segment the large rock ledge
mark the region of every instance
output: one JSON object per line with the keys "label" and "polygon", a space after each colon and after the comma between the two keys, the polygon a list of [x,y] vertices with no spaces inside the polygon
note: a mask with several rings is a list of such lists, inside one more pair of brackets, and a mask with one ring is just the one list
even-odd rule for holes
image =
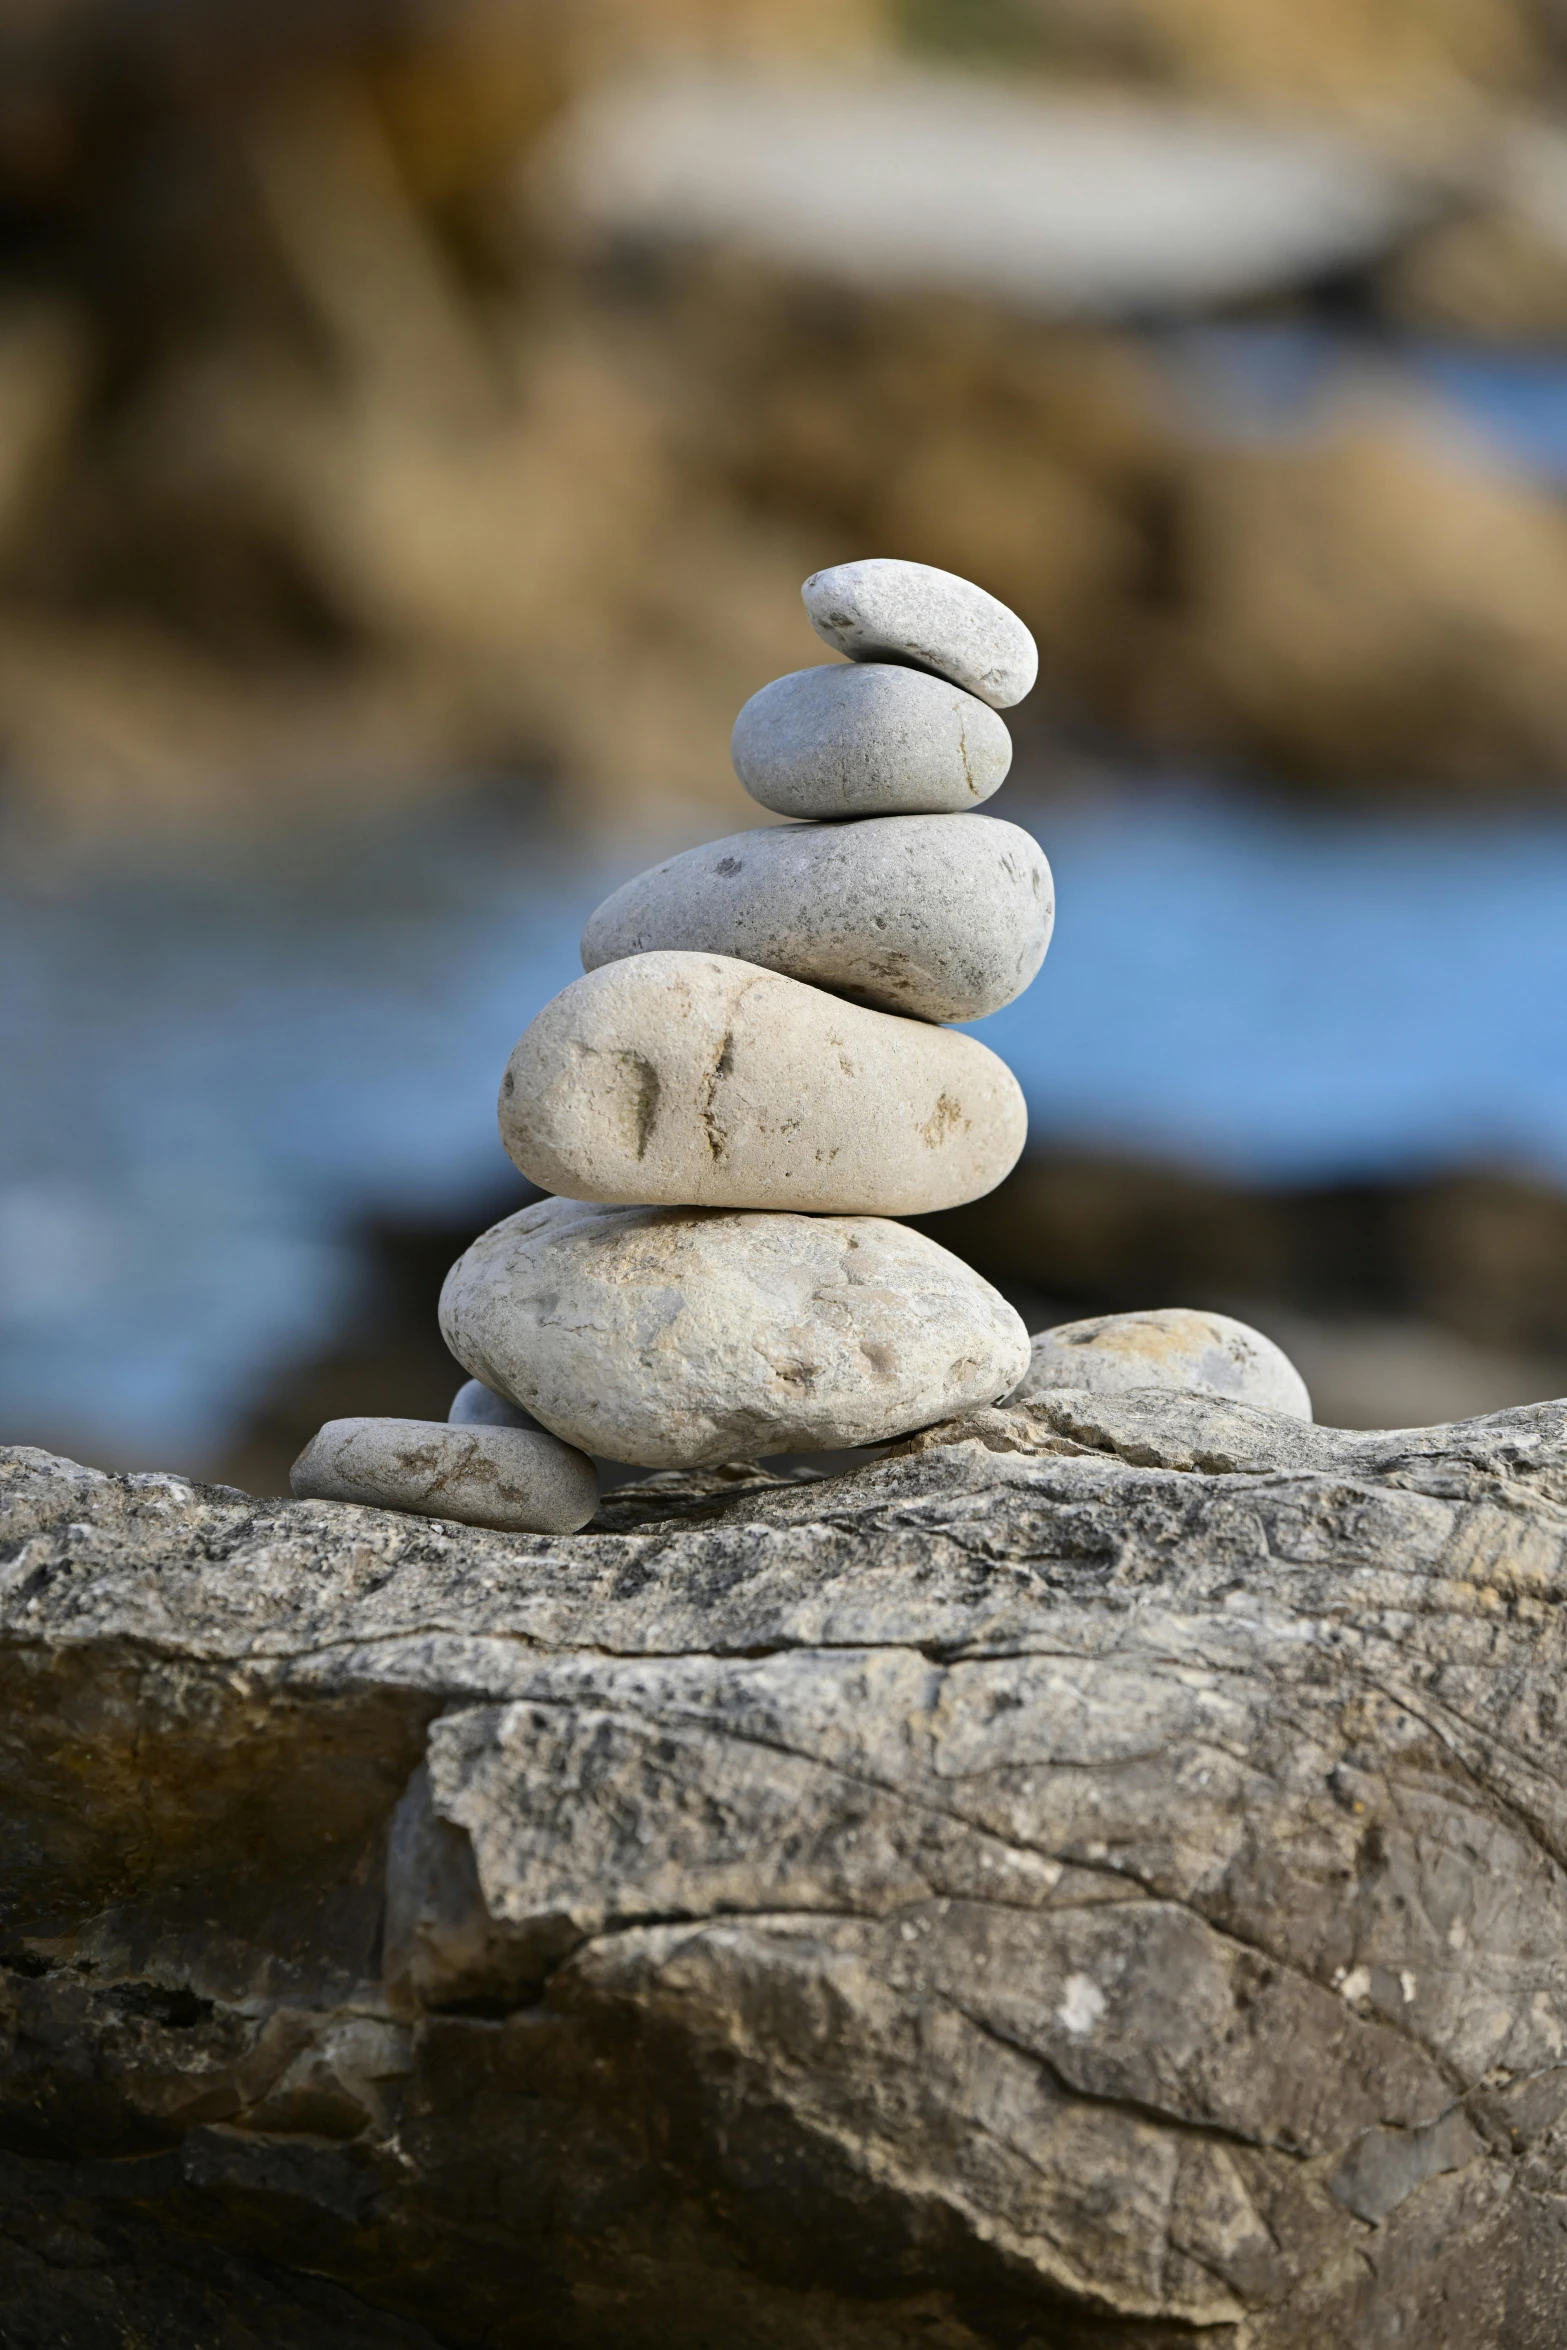
{"label": "large rock ledge", "polygon": [[1351,1438],[1223,1405],[1145,1395],[977,1414],[843,1479],[790,1483],[745,1470],[650,1480],[575,1538],[507,1538],[340,1505],[267,1503],[158,1476],[110,1477],[31,1451],[0,1453],[6,2051],[0,2090],[0,2330],[8,2350],[318,2350],[421,2345],[1137,2350],[1201,2341],[1235,2350],[1558,2350],[1567,2329],[1567,1780],[1558,1722],[1567,1501],[1567,1406],[1552,1404],[1447,1429]]}

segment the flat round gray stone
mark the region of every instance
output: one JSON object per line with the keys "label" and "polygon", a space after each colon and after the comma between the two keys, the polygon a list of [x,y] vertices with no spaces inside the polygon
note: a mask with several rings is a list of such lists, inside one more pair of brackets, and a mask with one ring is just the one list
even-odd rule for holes
{"label": "flat round gray stone", "polygon": [[857,662],[902,663],[951,681],[996,710],[1013,706],[1030,692],[1037,678],[1038,650],[1030,631],[1009,608],[975,584],[939,568],[902,560],[875,558],[849,562],[816,573],[803,584],[802,597],[813,628],[824,641]]}
{"label": "flat round gray stone", "polygon": [[581,942],[585,970],[653,950],[707,951],[734,957],[891,1011],[938,1022],[976,1020],[1010,1002],[1031,983],[1047,951],[1055,911],[1049,863],[1031,835],[1011,823],[982,816],[936,815],[863,819],[841,824],[793,824],[743,832],[672,857],[625,884],[590,917]]}
{"label": "flat round gray stone", "polygon": [[598,1478],[591,1460],[541,1427],[523,1428],[365,1417],[330,1420],[310,1442],[290,1470],[295,1497],[353,1503],[460,1522],[507,1532],[571,1534],[586,1525],[598,1505]]}
{"label": "flat round gray stone", "polygon": [[753,800],[787,817],[827,820],[866,816],[953,813],[975,808],[1000,786],[1011,764],[1012,744],[1006,725],[986,704],[944,680],[906,668],[828,663],[787,674],[761,689],[741,708],[731,738],[734,769]]}
{"label": "flat round gray stone", "polygon": [[1225,1315],[1207,1311],[1171,1308],[1114,1314],[1058,1326],[1031,1339],[1031,1363],[1011,1401],[1027,1401],[1059,1389],[1118,1394],[1136,1389],[1158,1388],[1217,1393],[1269,1411],[1311,1421],[1313,1408],[1303,1379],[1283,1351],[1260,1332]]}
{"label": "flat round gray stone", "polygon": [[439,1307],[442,1332],[454,1355],[488,1386],[511,1397],[572,1444],[610,1459],[653,1467],[693,1467],[745,1456],[845,1448],[883,1441],[1007,1392],[1026,1368],[1029,1341],[1019,1316],[980,1276],[924,1235],[884,1219],[611,1207],[555,1198],[527,1207],[478,1239],[448,1275]]}
{"label": "flat round gray stone", "polygon": [[659,950],[604,965],[571,984],[537,1016],[511,1055],[498,1102],[501,1138],[514,1163],[545,1191],[601,1202],[884,1215],[928,1213],[976,1198],[996,1187],[1021,1154],[1028,1120],[1021,1091],[1007,1065],[978,1041],[954,1031],[864,1008],[738,958]]}
{"label": "flat round gray stone", "polygon": [[478,1379],[471,1379],[458,1389],[448,1412],[448,1424],[456,1426],[486,1426],[537,1430],[541,1425],[533,1416],[487,1387]]}

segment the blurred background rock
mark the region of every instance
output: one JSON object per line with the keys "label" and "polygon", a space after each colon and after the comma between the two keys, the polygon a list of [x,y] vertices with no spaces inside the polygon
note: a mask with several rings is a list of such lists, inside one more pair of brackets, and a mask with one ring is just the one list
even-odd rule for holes
{"label": "blurred background rock", "polygon": [[816,657],[796,593],[808,570],[865,551],[908,554],[980,579],[1029,621],[1045,664],[1001,811],[1034,826],[1060,868],[1063,926],[1029,1010],[986,1029],[1030,1091],[1035,1156],[1005,1192],[946,1233],[1041,1319],[1111,1304],[1208,1303],[1251,1314],[1297,1354],[1328,1420],[1421,1421],[1567,1388],[1567,1062],[1558,1040],[1567,910],[1567,9],[1530,0],[893,0],[0,0],[0,1055],[0,1403],[8,1433],[116,1462],[227,1471],[266,1488],[328,1411],[441,1409],[453,1383],[430,1313],[443,1263],[520,1192],[488,1127],[494,1080],[515,1033],[571,971],[575,929],[608,882],[671,845],[752,819],[726,758],[733,712],[760,683]]}

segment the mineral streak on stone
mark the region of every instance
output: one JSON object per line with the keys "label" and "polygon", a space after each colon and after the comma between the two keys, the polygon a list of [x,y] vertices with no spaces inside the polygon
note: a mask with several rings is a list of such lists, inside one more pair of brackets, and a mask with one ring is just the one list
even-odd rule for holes
{"label": "mineral streak on stone", "polygon": [[327,1422],[301,1454],[291,1470],[291,1487],[299,1498],[354,1503],[517,1533],[574,1533],[588,1522],[598,1505],[598,1484],[593,1462],[540,1427],[437,1423],[393,1418],[347,1418]]}
{"label": "mineral streak on stone", "polygon": [[1034,637],[1014,613],[980,587],[944,570],[908,561],[876,558],[845,563],[816,573],[803,584],[802,597],[813,628],[824,641],[857,662],[905,663],[951,681],[998,710],[1015,705],[1033,689],[1039,665]]}
{"label": "mineral streak on stone", "polygon": [[1180,1307],[1108,1315],[1054,1327],[1033,1338],[1031,1364],[1017,1391],[1017,1401],[1035,1399],[1059,1388],[1111,1394],[1146,1387],[1209,1391],[1308,1421],[1313,1417],[1310,1396],[1298,1371],[1279,1347],[1255,1329],[1222,1314]]}
{"label": "mineral streak on stone", "polygon": [[470,1379],[457,1390],[448,1413],[448,1423],[460,1426],[486,1426],[533,1429],[540,1425],[530,1414],[485,1386],[478,1379]]}
{"label": "mineral streak on stone", "polygon": [[897,1215],[928,1212],[979,1197],[1000,1182],[1023,1150],[1027,1112],[1015,1078],[1000,1059],[972,1038],[860,1007],[732,957],[658,951],[605,965],[571,984],[537,1016],[511,1055],[498,1102],[502,1141],[517,1166],[545,1191],[603,1202]]}
{"label": "mineral streak on stone", "polygon": [[1054,915],[1053,879],[1043,853],[1028,832],[1003,820],[937,815],[770,827],[733,835],[667,860],[624,885],[591,916],[581,944],[584,969],[652,950],[704,950],[738,958],[891,1011],[939,1022],[977,1020],[1017,997],[1034,979],[1048,946]]}
{"label": "mineral streak on stone", "polygon": [[975,808],[1001,785],[1011,763],[1012,745],[1006,725],[987,704],[946,681],[899,667],[831,664],[790,673],[765,686],[742,707],[733,729],[731,751],[736,772],[753,800],[787,817],[819,819],[960,812]]}
{"label": "mineral streak on stone", "polygon": [[666,1468],[718,1463],[735,1455],[835,1449],[878,1442],[1007,1393],[1028,1362],[1027,1332],[1016,1313],[979,1276],[925,1236],[883,1219],[615,1208],[551,1198],[524,1209],[481,1237],[450,1272],[441,1297],[441,1332],[454,1355],[488,1386],[516,1400],[567,1441],[608,1459]]}
{"label": "mineral streak on stone", "polygon": [[851,2350],[1175,2350],[1559,2350],[1567,2291],[1567,1774],[1559,1715],[1567,1572],[1567,1408],[1554,1403],[1449,1428],[1350,1437],[1215,1395],[1052,1396],[827,1483],[721,1470],[624,1489],[579,1537],[507,1536],[0,1453],[0,1672],[4,1672],[0,2308],[19,2346],[276,2342],[293,2350],[695,2350],[715,2342]]}

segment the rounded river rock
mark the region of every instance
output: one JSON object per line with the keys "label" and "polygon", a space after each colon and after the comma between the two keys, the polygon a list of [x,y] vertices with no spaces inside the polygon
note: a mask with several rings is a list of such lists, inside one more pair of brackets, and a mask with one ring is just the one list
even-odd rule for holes
{"label": "rounded river rock", "polygon": [[904,663],[945,678],[997,709],[1013,706],[1031,691],[1038,673],[1036,642],[1021,620],[996,598],[956,574],[914,562],[881,558],[853,561],[818,572],[805,582],[801,594],[813,628],[824,641],[857,662]]}
{"label": "rounded river rock", "polygon": [[1150,1387],[1213,1392],[1269,1411],[1311,1421],[1310,1395],[1298,1371],[1276,1344],[1248,1325],[1216,1312],[1171,1308],[1107,1315],[1055,1327],[1032,1339],[1030,1366],[1012,1400],[1025,1401],[1062,1388],[1109,1394]]}
{"label": "rounded river rock", "polygon": [[481,1237],[449,1273],[439,1307],[444,1340],[463,1365],[586,1452],[650,1467],[696,1467],[739,1457],[877,1443],[998,1397],[1015,1385],[1029,1360],[1026,1329],[1010,1305],[972,1270],[922,1234],[883,1219],[605,1207],[554,1197],[527,1207]]}
{"label": "rounded river rock", "polygon": [[654,952],[605,965],[573,983],[542,1010],[513,1051],[499,1094],[500,1135],[513,1162],[543,1190],[600,1202],[896,1215],[930,1212],[978,1198],[1003,1180],[1021,1153],[1026,1133],[1024,1097],[1007,1065],[976,1040],[935,1026],[870,1010],[736,958],[687,952]]}
{"label": "rounded river rock", "polygon": [[296,1497],[355,1503],[512,1532],[564,1534],[581,1530],[599,1504],[597,1472],[582,1453],[543,1429],[440,1423],[394,1418],[347,1418],[329,1421],[306,1446],[291,1470],[291,1487]]}
{"label": "rounded river rock", "polygon": [[796,671],[774,680],[743,705],[733,729],[731,752],[736,772],[753,800],[786,816],[831,820],[859,816],[947,813],[972,809],[998,789],[1011,764],[1012,744],[1006,725],[985,703],[942,679],[907,668],[829,664]]}
{"label": "rounded river rock", "polygon": [[481,1426],[536,1429],[541,1425],[531,1415],[485,1386],[478,1379],[470,1379],[456,1392],[448,1413],[448,1424],[460,1426]]}
{"label": "rounded river rock", "polygon": [[1049,943],[1054,911],[1051,868],[1033,837],[1012,823],[980,816],[933,815],[771,827],[737,834],[672,857],[622,886],[589,919],[581,946],[585,970],[653,950],[703,950],[734,957],[893,1011],[936,1022],[977,1020],[1016,998],[1036,975]]}

